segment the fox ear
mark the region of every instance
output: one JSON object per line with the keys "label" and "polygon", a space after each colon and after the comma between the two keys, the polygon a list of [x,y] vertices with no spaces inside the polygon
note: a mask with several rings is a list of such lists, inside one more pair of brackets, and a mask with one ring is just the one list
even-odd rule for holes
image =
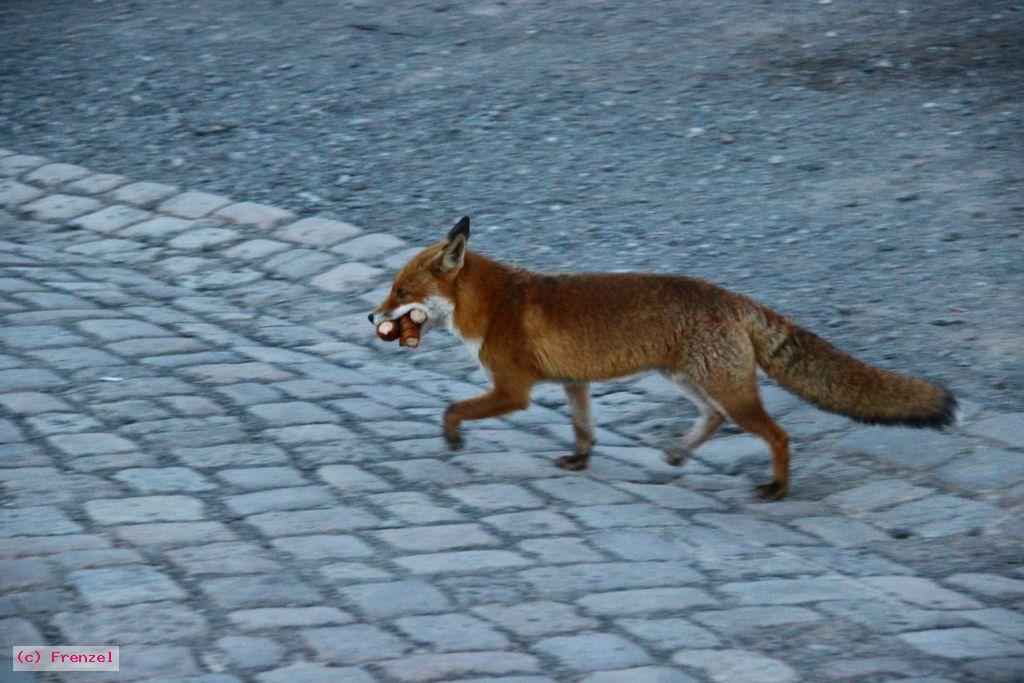
{"label": "fox ear", "polygon": [[463,265],[468,242],[470,217],[463,217],[458,222],[449,232],[447,236],[447,242],[437,260],[436,269],[442,273],[452,273],[459,270]]}
{"label": "fox ear", "polygon": [[450,240],[444,247],[436,262],[436,270],[445,274],[455,272],[462,268],[464,262],[467,244],[467,239],[465,233],[460,233]]}
{"label": "fox ear", "polygon": [[457,236],[462,235],[468,240],[470,233],[470,218],[467,216],[463,216],[448,233],[447,238],[449,242],[453,241]]}

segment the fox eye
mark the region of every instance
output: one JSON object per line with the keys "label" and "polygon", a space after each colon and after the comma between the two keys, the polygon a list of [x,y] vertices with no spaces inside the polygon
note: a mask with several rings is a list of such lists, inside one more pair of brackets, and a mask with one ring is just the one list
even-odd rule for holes
{"label": "fox eye", "polygon": [[405,298],[407,295],[407,291],[399,287],[396,291],[396,296],[399,298]]}

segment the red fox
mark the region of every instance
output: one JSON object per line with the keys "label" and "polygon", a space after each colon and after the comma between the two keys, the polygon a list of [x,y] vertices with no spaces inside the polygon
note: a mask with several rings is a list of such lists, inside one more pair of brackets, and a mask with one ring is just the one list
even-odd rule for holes
{"label": "red fox", "polygon": [[749,298],[696,278],[655,274],[541,274],[510,267],[467,249],[471,221],[464,216],[443,239],[415,256],[397,273],[388,296],[369,317],[371,322],[395,320],[417,307],[428,314],[422,332],[442,323],[471,347],[494,383],[491,391],[451,405],[444,414],[443,433],[453,450],[461,446],[460,423],[528,408],[531,389],[537,382],[559,382],[565,387],[575,438],[573,454],[556,459],[555,465],[572,471],[586,468],[595,441],[589,403],[589,383],[651,370],[661,372],[696,406],[700,415],[679,446],[667,450],[665,461],[677,466],[727,420],[765,440],[773,455],[773,480],[756,488],[762,498],[780,500],[788,493],[790,462],[787,434],[764,411],[755,379],[758,365],[784,388],[818,407],[865,423],[938,429],[955,421],[958,402],[946,389],[934,383],[869,366],[840,351],[821,338]]}

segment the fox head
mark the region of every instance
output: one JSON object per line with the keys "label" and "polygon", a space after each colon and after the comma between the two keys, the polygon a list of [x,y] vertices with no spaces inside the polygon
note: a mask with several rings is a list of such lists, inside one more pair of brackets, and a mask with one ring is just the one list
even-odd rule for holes
{"label": "fox head", "polygon": [[397,320],[413,309],[422,309],[428,316],[421,330],[425,331],[439,324],[448,323],[454,309],[454,283],[464,263],[470,230],[470,217],[462,217],[449,232],[445,239],[423,250],[400,269],[393,282],[388,296],[369,316],[370,322],[376,324],[386,320]]}

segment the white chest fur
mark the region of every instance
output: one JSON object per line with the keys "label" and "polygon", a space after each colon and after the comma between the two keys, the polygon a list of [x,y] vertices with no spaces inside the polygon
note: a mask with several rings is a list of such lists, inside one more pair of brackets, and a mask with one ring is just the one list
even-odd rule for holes
{"label": "white chest fur", "polygon": [[435,324],[443,321],[448,330],[465,344],[475,358],[479,361],[479,354],[483,339],[465,337],[454,324],[454,307],[451,301],[440,297],[429,297],[426,301],[429,319],[435,320]]}

